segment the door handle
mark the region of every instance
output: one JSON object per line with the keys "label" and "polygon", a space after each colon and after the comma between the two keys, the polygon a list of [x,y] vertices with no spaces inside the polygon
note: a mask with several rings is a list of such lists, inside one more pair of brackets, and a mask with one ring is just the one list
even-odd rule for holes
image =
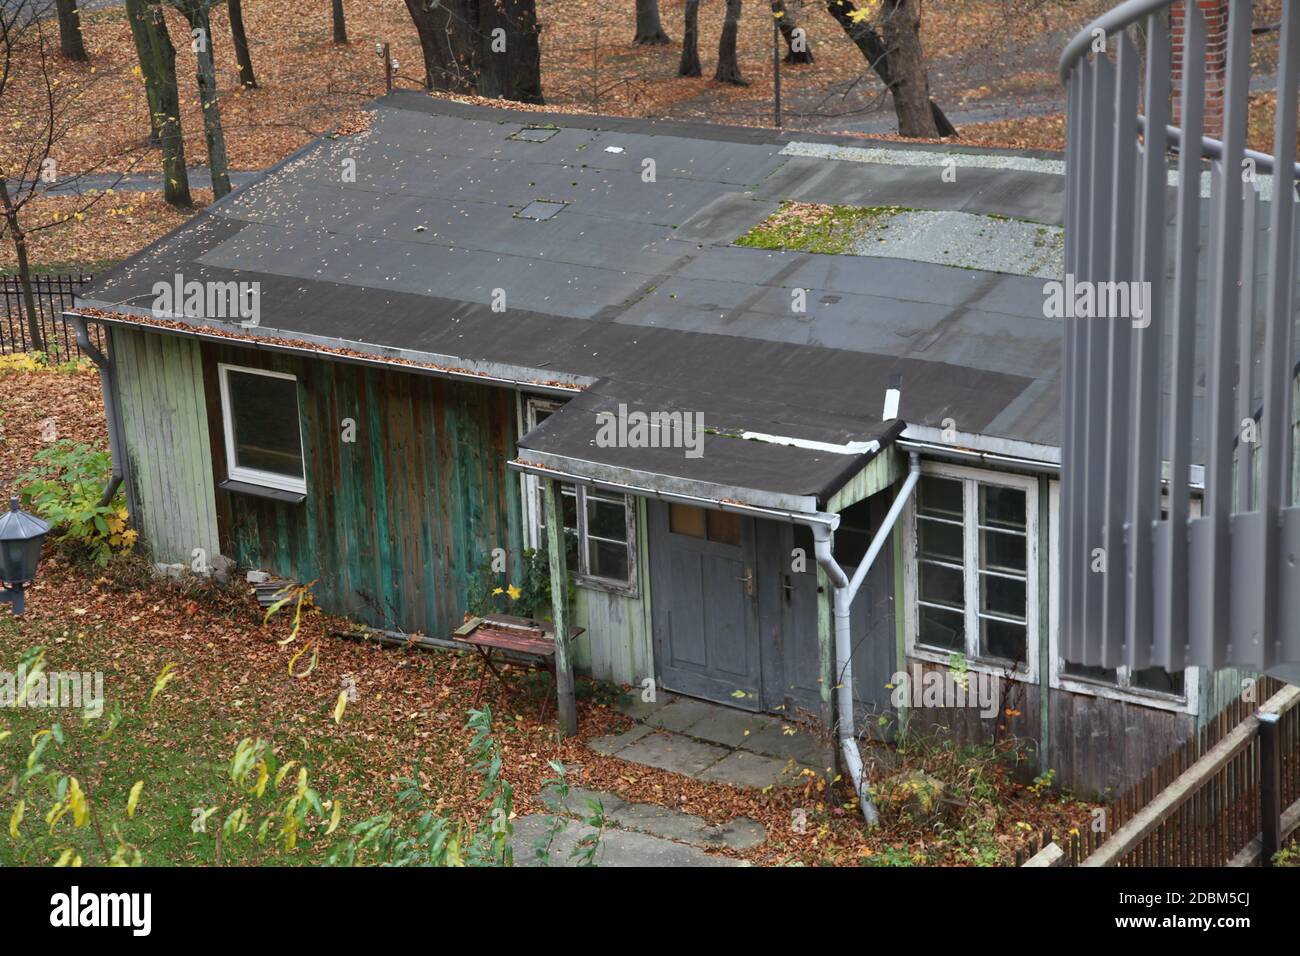
{"label": "door handle", "polygon": [[746,575],[742,577],[737,577],[736,580],[745,583],[745,588],[747,596],[753,597],[753,573],[752,569],[747,569]]}

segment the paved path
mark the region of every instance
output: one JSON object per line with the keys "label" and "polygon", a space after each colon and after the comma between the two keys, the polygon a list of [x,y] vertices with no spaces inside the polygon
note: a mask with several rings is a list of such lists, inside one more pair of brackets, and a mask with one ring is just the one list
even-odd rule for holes
{"label": "paved path", "polygon": [[693,699],[661,694],[656,704],[635,703],[624,708],[638,723],[625,733],[592,739],[588,745],[596,752],[705,781],[724,783],[743,788],[762,789],[774,786],[795,786],[805,781],[808,773],[816,773],[818,743],[809,733],[777,717],[753,713]]}

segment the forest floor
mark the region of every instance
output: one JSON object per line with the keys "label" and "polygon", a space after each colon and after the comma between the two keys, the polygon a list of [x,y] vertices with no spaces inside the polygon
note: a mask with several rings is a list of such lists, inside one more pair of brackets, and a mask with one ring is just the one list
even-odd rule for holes
{"label": "forest floor", "polygon": [[[471,735],[465,726],[480,671],[475,657],[377,646],[329,636],[349,623],[312,607],[293,641],[288,613],[267,620],[240,576],[226,587],[191,575],[179,580],[155,580],[139,556],[119,557],[102,569],[78,559],[67,546],[49,545],[22,619],[0,607],[0,672],[13,672],[25,651],[42,645],[49,671],[103,672],[107,709],[121,702],[127,717],[107,743],[94,739],[103,724],[93,721],[62,758],[80,769],[92,806],[123,807],[134,782],[144,780],[139,807],[121,834],[151,864],[200,864],[213,862],[213,838],[188,826],[193,810],[220,803],[222,772],[240,739],[271,740],[278,760],[299,760],[321,796],[342,800],[344,827],[392,807],[400,778],[412,778],[455,820],[471,824],[481,818],[480,781],[467,754]],[[1093,807],[1014,770],[1015,741],[998,748],[959,748],[937,740],[896,754],[899,771],[921,770],[944,782],[958,810],[944,821],[897,814],[880,830],[866,832],[848,787],[811,776],[800,786],[755,790],[702,781],[597,753],[586,742],[632,728],[632,719],[620,711],[629,689],[579,679],[578,736],[560,741],[553,721],[540,716],[544,678],[532,696],[507,701],[492,684],[486,698],[518,816],[546,811],[538,796],[561,761],[573,786],[615,795],[630,803],[660,805],[722,825],[743,816],[762,823],[767,837],[759,846],[724,853],[759,865],[1006,865],[1045,829],[1061,834],[1086,825]],[[53,436],[104,445],[98,375],[90,368],[21,368],[14,360],[0,370],[0,485],[9,486]],[[0,711],[0,781],[19,771],[35,735],[56,720],[76,725],[77,716],[38,708]],[[15,843],[0,833],[0,860],[39,862],[56,849],[34,840],[43,827],[33,819]],[[275,862],[320,862],[341,834],[327,839],[318,827],[293,852],[273,851]],[[89,862],[98,860],[94,842],[75,831],[61,836]],[[149,706],[150,689],[168,664],[175,666],[175,677]],[[14,801],[0,793],[0,814],[9,819]],[[342,688],[351,698],[336,721],[336,706]]]}

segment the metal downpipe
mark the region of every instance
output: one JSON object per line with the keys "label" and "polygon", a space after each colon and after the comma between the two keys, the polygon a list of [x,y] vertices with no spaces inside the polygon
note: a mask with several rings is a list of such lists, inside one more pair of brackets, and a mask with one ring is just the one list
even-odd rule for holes
{"label": "metal downpipe", "polygon": [[879,824],[879,814],[871,800],[863,763],[856,738],[853,693],[850,609],[857,592],[897,521],[920,476],[919,456],[912,451],[909,463],[909,474],[851,580],[834,557],[831,546],[832,531],[823,524],[812,526],[816,559],[833,585],[833,608],[837,687],[837,727],[840,753],[859,800],[859,805],[867,825],[873,828]]}
{"label": "metal downpipe", "polygon": [[101,508],[111,502],[123,482],[122,456],[117,409],[117,399],[112,378],[110,361],[89,339],[85,319],[74,315],[69,315],[74,327],[78,346],[98,368],[100,373],[112,467],[111,476],[98,503]]}

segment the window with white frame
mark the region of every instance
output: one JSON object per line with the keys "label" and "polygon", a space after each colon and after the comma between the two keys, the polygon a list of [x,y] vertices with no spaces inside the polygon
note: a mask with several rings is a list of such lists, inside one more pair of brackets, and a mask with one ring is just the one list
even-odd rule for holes
{"label": "window with white frame", "polygon": [[1037,671],[1038,578],[1037,555],[1037,482],[1033,479],[957,467],[927,464],[911,503],[911,533],[905,537],[909,649],[918,656],[946,661],[953,653],[1000,668],[1012,667],[1031,676]]}
{"label": "window with white frame", "polygon": [[222,408],[227,471],[228,479],[278,490],[306,494],[306,486],[296,378],[290,374],[221,363],[218,368]]}
{"label": "window with white frame", "polygon": [[[632,497],[567,483],[559,483],[567,568],[579,585],[603,589],[635,596],[637,592],[636,556],[636,508]],[[524,478],[525,517],[530,547],[539,548],[545,545],[545,518],[540,479],[527,474]],[[525,435],[561,407],[561,403],[534,398],[525,398],[521,411],[521,427]]]}
{"label": "window with white frame", "polygon": [[[1197,708],[1199,671],[1193,666],[1183,671],[1170,672],[1160,667],[1136,669],[1123,666],[1108,668],[1078,664],[1067,661],[1061,656],[1058,644],[1059,622],[1057,567],[1053,563],[1051,580],[1052,660],[1053,664],[1052,685],[1071,692],[1126,699],[1145,705],[1195,713]],[[1059,482],[1051,485],[1050,514],[1050,546],[1054,555],[1059,547]],[[1201,515],[1201,500],[1194,495],[1189,502],[1189,516],[1195,518]],[[1164,509],[1166,502],[1162,498],[1162,518],[1168,517]]]}

